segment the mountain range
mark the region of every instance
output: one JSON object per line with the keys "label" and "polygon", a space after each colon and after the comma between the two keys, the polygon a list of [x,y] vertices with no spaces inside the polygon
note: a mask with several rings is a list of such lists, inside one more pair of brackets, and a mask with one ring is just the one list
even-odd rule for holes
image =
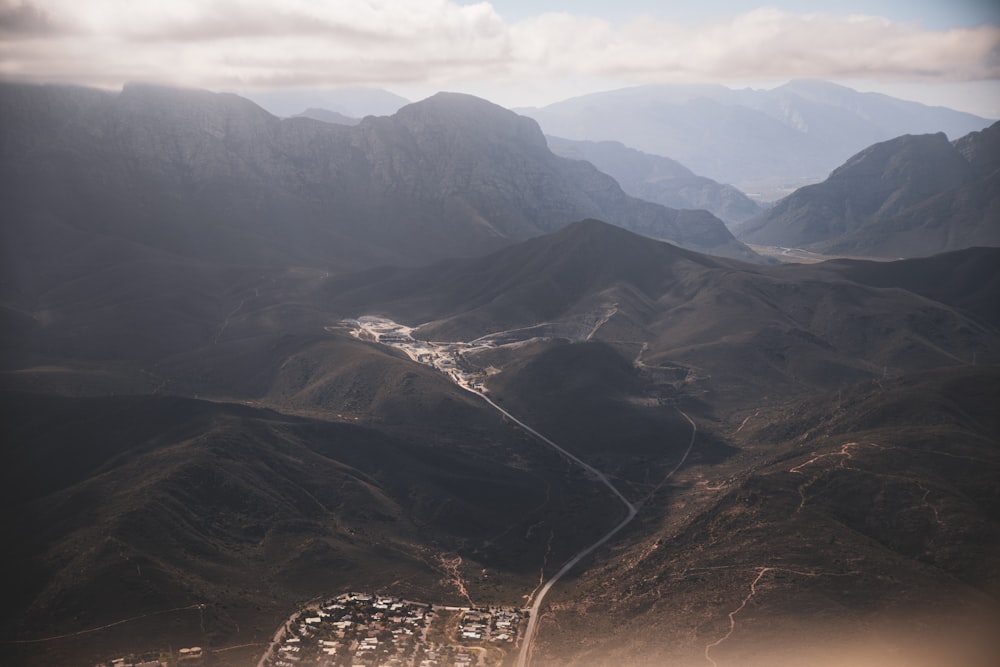
{"label": "mountain range", "polygon": [[347,116],[338,112],[320,108],[309,108],[301,113],[295,115],[295,117],[303,117],[334,124],[354,126],[360,123],[360,119]]}
{"label": "mountain range", "polygon": [[553,152],[564,157],[585,160],[614,178],[628,194],[639,198],[679,209],[705,209],[731,226],[760,214],[761,206],[733,186],[725,185],[696,174],[674,160],[631,149],[618,142],[606,141],[599,142],[575,141],[549,136],[546,141]]}
{"label": "mountain range", "polygon": [[[11,516],[0,621],[0,663],[85,665],[153,647],[203,646],[221,667],[253,664],[290,614],[315,597],[362,589],[453,605],[525,605],[564,564],[621,524],[621,530],[578,562],[544,600],[532,653],[534,665],[838,664],[939,665],[982,667],[995,663],[1000,575],[1000,429],[995,412],[1000,384],[1000,248],[972,248],[898,261],[833,260],[817,264],[765,265],[708,212],[678,211],[630,197],[596,166],[554,155],[536,123],[477,98],[445,93],[351,127],[302,118],[280,120],[238,96],[135,85],[117,93],[60,87],[5,86],[0,97],[0,187],[5,201],[0,282],[0,422],[4,446],[3,501]],[[365,314],[412,327],[413,340],[453,350],[449,364],[480,379],[490,404],[440,371],[356,329]],[[954,142],[930,136],[960,177],[992,168],[991,130]],[[562,453],[515,424],[510,414],[560,445]],[[924,139],[908,137],[906,174]]]}
{"label": "mountain range", "polygon": [[924,256],[971,246],[1000,246],[1000,123],[949,142],[944,134],[906,135],[868,147],[839,167],[822,183],[803,187],[737,228],[741,238],[751,243],[809,249],[820,253],[883,257]]}
{"label": "mountain range", "polygon": [[537,120],[546,134],[575,140],[618,141],[631,148],[677,160],[697,174],[732,185],[755,198],[772,201],[801,186],[822,180],[838,165],[867,146],[905,134],[943,133],[954,139],[985,128],[991,121],[970,114],[906,101],[874,93],[862,93],[831,83],[812,80],[795,80],[771,90],[735,90],[720,86],[644,86],[586,95],[539,108],[519,110]]}
{"label": "mountain range", "polygon": [[107,254],[115,246],[212,262],[359,268],[384,264],[417,264],[447,256],[473,255],[555,229],[577,218],[598,217],[702,250],[749,258],[754,255],[733,237],[720,220],[703,211],[678,211],[628,197],[612,179],[586,164],[553,156],[534,122],[475,97],[442,94],[405,108],[392,117],[369,117],[354,128],[300,118],[279,120],[248,101],[233,95],[129,85],[119,94],[94,90],[10,85],[4,88],[2,100],[3,191],[12,222],[4,227],[5,248],[20,247],[17,257],[4,257],[7,272],[35,263],[66,265],[81,264],[78,255],[98,246]]}
{"label": "mountain range", "polygon": [[[833,559],[855,557],[871,527],[818,523],[809,541],[835,539],[835,546],[814,553],[799,544],[798,514],[779,509],[800,478],[791,473],[773,504],[756,487],[771,484],[767,466],[792,468],[813,456],[831,458],[862,428],[849,419],[875,389],[872,425],[883,448],[898,421],[889,405],[911,406],[906,392],[937,392],[933,369],[963,367],[965,392],[992,391],[1000,341],[995,250],[981,249],[889,264],[849,261],[768,267],[701,255],[590,219],[475,259],[444,260],[425,267],[333,274],[295,268],[180,276],[168,264],[165,281],[109,291],[88,281],[45,299],[5,355],[6,503],[15,511],[13,564],[21,576],[5,602],[6,636],[36,638],[80,630],[133,615],[209,602],[201,620],[183,612],[169,633],[217,646],[259,640],[291,603],[318,590],[391,585],[409,595],[456,600],[456,575],[471,598],[513,601],[536,579],[616,521],[617,507],[584,476],[439,373],[374,343],[352,338],[337,323],[373,312],[419,326],[414,335],[440,341],[490,339],[463,362],[489,371],[488,387],[493,399],[613,476],[627,495],[638,500],[679,461],[685,472],[655,495],[620,547],[637,557],[657,540],[670,540],[671,550],[722,555],[738,549],[769,564],[744,531],[698,528],[754,497],[774,513],[760,523],[772,551],[800,550],[788,567],[832,567]],[[942,540],[925,556],[907,546],[865,547],[866,573],[892,567],[905,586],[957,596],[993,591],[995,488],[971,481],[956,491],[974,504],[947,506],[956,539],[982,525],[983,549],[956,561]],[[995,467],[994,428],[977,416],[942,423],[952,403],[940,402],[918,412],[938,428],[932,439],[957,438],[985,476]],[[164,631],[153,623],[12,655],[18,659],[65,660],[68,651],[96,655],[108,641],[138,647]],[[639,623],[643,587],[615,587],[614,608]],[[892,587],[867,579],[851,603],[878,612]],[[909,487],[900,497],[886,498],[879,517],[915,511],[921,497]],[[708,592],[686,598],[717,633]],[[881,474],[852,481],[851,498],[880,489]],[[678,408],[701,424],[695,449],[681,459],[690,431]],[[943,483],[928,470],[911,474],[913,488],[939,489]],[[644,565],[642,578],[672,576],[670,559]],[[756,441],[732,436],[754,414],[761,419]],[[546,633],[541,651],[567,652],[562,633]],[[636,632],[626,644],[638,655],[660,655]],[[738,595],[739,577],[713,584],[721,597]],[[780,618],[801,609],[797,596],[781,595]],[[932,572],[918,564],[926,557],[943,559]],[[676,650],[698,648],[689,636]],[[606,635],[591,629],[591,645]],[[585,577],[569,590],[586,590]]]}

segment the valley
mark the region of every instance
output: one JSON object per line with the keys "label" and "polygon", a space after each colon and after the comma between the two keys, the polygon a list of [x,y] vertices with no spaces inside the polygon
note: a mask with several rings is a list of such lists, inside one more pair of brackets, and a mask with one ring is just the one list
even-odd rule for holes
{"label": "valley", "polygon": [[[626,514],[622,520],[597,540],[574,555],[538,589],[528,596],[531,605],[527,612],[528,618],[527,627],[521,640],[516,667],[526,667],[529,663],[532,644],[538,627],[537,622],[546,594],[568,572],[582,560],[610,540],[633,520],[638,512],[638,506],[629,501],[607,476],[521,421],[488,398],[484,390],[483,374],[469,370],[469,365],[463,356],[463,351],[494,345],[489,342],[438,344],[419,342],[412,338],[413,329],[382,318],[365,316],[347,322],[352,328],[352,335],[372,339],[379,343],[403,349],[413,360],[431,365],[447,375],[457,384],[478,395],[492,407],[543,443],[562,454],[611,491],[624,506]],[[510,340],[510,332],[499,332],[484,338]]]}
{"label": "valley", "polygon": [[[0,188],[9,207],[0,231],[0,421],[5,459],[0,471],[8,570],[0,612],[0,663],[88,667],[111,658],[234,667],[332,664],[530,667],[749,667],[766,666],[993,667],[1000,610],[1000,250],[995,245],[996,128],[977,118],[897,104],[916,130],[938,119],[976,130],[956,139],[935,134],[880,138],[884,127],[857,121],[853,140],[876,130],[880,141],[847,157],[847,138],[809,168],[847,159],[827,180],[798,190],[768,209],[668,158],[609,142],[547,138],[538,122],[468,94],[442,93],[383,115],[351,120],[316,112],[280,119],[236,95],[136,84],[119,91],[8,83],[0,97]],[[843,98],[885,118],[891,106],[828,86],[796,81],[780,98],[818,124]],[[746,93],[727,115],[707,119],[738,134],[743,122],[792,137],[766,96]],[[546,124],[573,128],[580,101],[539,112]],[[731,93],[707,90],[688,107],[715,110]],[[663,96],[635,117],[637,126],[653,123],[650,109],[676,107]],[[797,170],[790,148],[779,156],[788,174]],[[616,99],[648,99],[649,90],[633,90]],[[712,174],[745,174],[746,162]]]}

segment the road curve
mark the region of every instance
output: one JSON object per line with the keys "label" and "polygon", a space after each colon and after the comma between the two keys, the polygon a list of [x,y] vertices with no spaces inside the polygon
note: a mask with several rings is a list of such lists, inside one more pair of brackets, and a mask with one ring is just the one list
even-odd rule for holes
{"label": "road curve", "polygon": [[[638,512],[639,505],[632,503],[610,481],[603,473],[526,424],[501,407],[484,394],[470,389],[491,406],[523,429],[559,452],[586,470],[589,474],[609,488],[627,509],[626,517],[598,540],[579,552],[562,566],[540,589],[530,608],[528,624],[522,640],[516,667],[528,667],[530,658],[530,649],[537,631],[541,606],[547,593],[562,577],[584,558],[603,545],[632,521]],[[678,409],[679,413],[692,425],[692,435],[687,448],[677,465],[669,471],[653,493],[657,490],[683,465],[691,451],[697,435],[697,425],[687,414]]]}
{"label": "road curve", "polygon": [[586,470],[588,474],[606,486],[620,500],[627,510],[626,517],[598,540],[579,552],[568,561],[551,577],[547,580],[537,594],[529,611],[528,624],[522,640],[516,667],[527,667],[530,656],[530,648],[537,630],[540,608],[548,591],[569,571],[584,558],[604,544],[635,518],[639,508],[627,499],[610,481],[603,473],[515,417],[484,394],[477,391],[473,391],[491,406],[531,435],[558,451],[573,462]]}
{"label": "road curve", "polygon": [[[634,519],[641,504],[655,493],[684,463],[691,451],[697,435],[697,427],[694,421],[683,411],[678,410],[691,425],[693,430],[690,442],[680,461],[648,496],[637,504],[630,502],[621,491],[613,485],[606,475],[523,422],[495,402],[484,393],[458,375],[447,373],[445,374],[458,386],[479,397],[489,405],[522,429],[557,451],[574,463],[582,468],[593,478],[608,488],[627,510],[625,518],[599,539],[576,554],[561,567],[558,572],[545,582],[537,594],[530,608],[528,624],[522,640],[516,667],[527,667],[530,659],[530,649],[537,631],[540,608],[548,591],[570,570],[585,557],[607,542]],[[407,349],[403,348],[407,355],[419,363],[428,363]],[[437,368],[436,364],[430,363],[431,366]],[[375,341],[382,342],[377,336]]]}

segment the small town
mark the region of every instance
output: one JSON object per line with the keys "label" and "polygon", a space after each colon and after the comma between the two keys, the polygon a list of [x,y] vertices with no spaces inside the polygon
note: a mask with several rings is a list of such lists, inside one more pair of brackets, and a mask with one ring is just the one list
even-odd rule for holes
{"label": "small town", "polygon": [[386,318],[371,316],[364,316],[359,318],[344,320],[341,324],[349,329],[352,335],[359,339],[375,342],[402,350],[413,360],[433,367],[446,374],[458,385],[480,394],[486,393],[484,375],[467,367],[461,354],[466,351],[494,346],[495,342],[485,339],[466,343],[462,342],[448,343],[429,342],[416,339],[412,336],[413,328],[392,321]]}
{"label": "small town", "polygon": [[[516,649],[528,615],[524,610],[499,607],[480,608],[436,605],[369,593],[352,592],[297,610],[278,630],[257,663],[257,667],[512,667],[516,662]],[[98,663],[93,667],[194,667],[213,663],[213,651],[196,646],[175,650],[153,650],[114,658]]]}
{"label": "small town", "polygon": [[494,607],[482,608],[439,606],[396,598],[355,592],[300,610],[287,621],[259,663],[259,667],[498,667],[513,664],[516,656],[514,651],[525,615],[521,610]]}

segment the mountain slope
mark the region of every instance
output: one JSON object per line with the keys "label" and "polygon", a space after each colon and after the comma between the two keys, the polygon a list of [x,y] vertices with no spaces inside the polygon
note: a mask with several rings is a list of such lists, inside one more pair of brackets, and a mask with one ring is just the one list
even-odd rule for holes
{"label": "mountain slope", "polygon": [[[644,366],[686,368],[692,376],[711,375],[717,401],[739,400],[739,395],[760,390],[782,396],[811,388],[838,386],[893,369],[898,372],[971,361],[974,355],[996,355],[997,333],[992,320],[964,310],[958,303],[935,301],[930,293],[862,283],[843,273],[834,276],[826,265],[761,267],[701,255],[647,239],[597,221],[583,221],[554,233],[473,261],[446,262],[421,269],[367,274],[332,280],[326,288],[331,306],[348,317],[377,311],[409,324],[423,324],[416,333],[431,340],[471,340],[486,336],[510,341],[549,336],[606,341],[619,346],[623,355],[640,355]],[[960,268],[977,250],[911,266],[907,271],[924,272],[945,284],[953,274],[981,304],[996,296],[996,281],[979,284]],[[996,251],[988,251],[985,262],[996,260]]]}
{"label": "mountain slope", "polygon": [[[534,123],[482,100],[445,94],[405,108],[394,117],[370,117],[354,128],[299,118],[280,121],[239,96],[130,85],[119,94],[59,87],[5,86],[0,106],[3,190],[9,213],[3,229],[5,250],[16,253],[4,258],[9,282],[25,282],[35,263],[43,274],[58,265],[106,264],[116,246],[123,259],[136,249],[165,254],[182,263],[193,259],[231,265],[299,265],[343,269],[391,263],[418,264],[440,257],[474,255],[554,229],[578,217],[597,214],[640,231],[704,249],[753,257],[716,218],[703,212],[679,212],[630,198],[610,178],[591,168],[552,156]],[[87,250],[100,246],[102,257],[86,258]]]}
{"label": "mountain slope", "polygon": [[[312,379],[310,390],[328,394],[320,400],[278,394],[262,402],[275,406],[300,405],[297,414],[261,407],[175,396],[56,396],[19,392],[3,392],[3,433],[9,461],[3,472],[3,500],[12,513],[8,562],[18,573],[0,607],[3,660],[12,664],[91,664],[110,651],[147,650],[167,643],[213,647],[267,641],[274,628],[299,601],[344,590],[387,586],[421,599],[464,601],[459,585],[467,575],[473,596],[484,591],[513,603],[532,583],[547,552],[562,559],[612,520],[602,494],[580,494],[592,484],[566,471],[563,462],[504,425],[491,409],[461,393],[442,376],[380,351],[363,361],[372,371],[354,377],[335,369]],[[30,642],[146,615],[151,618],[57,642]],[[359,389],[380,384],[372,405],[358,405]],[[280,388],[303,370],[302,359],[293,359]],[[574,528],[552,541],[549,521]],[[587,506],[591,524],[582,525],[575,513]],[[337,413],[355,408],[364,421]],[[6,641],[13,638],[30,641],[20,647]],[[453,577],[444,568],[456,561]]]}
{"label": "mountain slope", "polygon": [[[659,499],[664,513],[649,512],[646,531],[626,539],[610,556],[559,591],[543,618],[537,659],[545,664],[644,667],[660,664],[736,664],[756,667],[810,664],[903,666],[962,665],[988,667],[1000,653],[994,627],[1000,615],[996,600],[1000,578],[1000,506],[995,477],[1000,468],[996,413],[998,368],[964,366],[857,385],[846,391],[747,412],[745,420],[729,425],[729,438],[742,452],[723,464],[687,466],[673,481],[671,500]],[[625,621],[609,624],[600,621],[610,615]]]}
{"label": "mountain slope", "polygon": [[[542,612],[535,659],[551,665],[620,665],[699,664],[707,655],[721,665],[991,665],[998,652],[991,624],[997,617],[998,542],[996,393],[1000,340],[996,317],[998,249],[972,249],[929,258],[886,263],[855,261],[761,267],[691,253],[599,222],[585,221],[472,262],[443,262],[427,268],[331,280],[330,302],[338,311],[382,313],[413,325],[433,317],[416,332],[430,340],[478,340],[463,362],[486,370],[490,398],[607,473],[641,508],[635,522],[590,564],[562,582]],[[681,458],[692,429],[680,419],[681,410],[698,424],[689,457]],[[928,623],[936,629],[928,646],[922,642]]]}
{"label": "mountain slope", "polygon": [[807,248],[815,251],[866,256],[919,256],[980,245],[1000,246],[1000,226],[997,215],[1000,205],[996,179],[1000,177],[995,157],[1000,125],[996,125],[950,144],[943,134],[901,137],[872,146],[851,158],[822,183],[804,187],[777,203],[774,207],[740,226],[740,237],[757,244]]}
{"label": "mountain slope", "polygon": [[747,250],[738,246],[718,219],[702,211],[678,211],[628,197],[613,179],[586,164],[553,156],[535,122],[487,102],[467,95],[440,93],[422,102],[406,107],[390,119],[370,119],[363,124],[365,153],[375,155],[377,177],[385,178],[381,154],[402,133],[413,148],[394,155],[390,173],[406,172],[412,180],[402,187],[441,204],[444,219],[470,216],[488,232],[505,239],[520,240],[555,230],[572,221],[588,217],[601,217],[615,224],[652,237],[670,240],[696,250],[753,259]]}
{"label": "mountain slope", "polygon": [[630,149],[617,142],[595,142],[575,141],[549,136],[546,141],[553,152],[564,157],[585,160],[616,179],[625,191],[636,197],[675,208],[707,210],[729,224],[745,221],[760,212],[760,206],[737,189],[697,175],[676,161]]}
{"label": "mountain slope", "polygon": [[308,118],[334,124],[347,125],[352,126],[360,123],[360,119],[347,116],[341,113],[320,108],[310,108],[294,116]]}
{"label": "mountain slope", "polygon": [[[519,605],[543,579],[622,519],[622,505],[565,457],[514,427],[478,397],[397,349],[348,333],[345,318],[377,313],[414,326],[424,339],[480,341],[452,359],[470,373],[481,373],[492,399],[604,473],[641,509],[636,519],[559,584],[571,598],[543,608],[540,655],[588,664],[628,664],[621,654],[641,650],[659,665],[659,646],[642,619],[674,619],[669,642],[686,658],[720,637],[760,567],[821,568],[843,575],[845,555],[865,554],[856,586],[817,576],[773,589],[767,610],[751,604],[739,616],[782,628],[831,599],[830,617],[853,621],[902,589],[916,592],[891,601],[991,590],[993,570],[994,426],[982,404],[990,404],[1000,346],[996,249],[976,249],[907,262],[763,266],[696,253],[592,219],[473,258],[446,259],[427,266],[338,273],[302,266],[243,267],[189,258],[111,235],[61,250],[69,264],[52,259],[3,304],[3,501],[12,511],[9,582],[0,620],[3,641],[42,639],[136,617],[143,619],[60,641],[1,645],[0,660],[17,664],[93,663],[112,654],[167,644],[217,649],[267,642],[294,607],[316,596],[365,587],[432,601]],[[882,459],[882,449],[847,450],[871,471],[841,470],[843,446],[860,440],[900,448],[948,446],[986,463],[935,472],[919,452]],[[377,121],[372,140],[394,131],[433,146],[465,117],[459,104],[437,129],[412,108],[396,125]],[[517,142],[529,124],[506,115],[477,149]],[[474,170],[459,162],[427,164],[429,183]],[[621,611],[611,638],[594,628],[594,609]],[[674,564],[720,569],[717,579],[687,581]],[[948,520],[937,534],[912,517],[931,516],[931,506]],[[987,535],[980,549],[952,548],[974,534]],[[887,525],[899,514],[915,521],[913,530]],[[254,662],[220,652],[215,659],[235,666]],[[553,610],[571,639],[552,629]],[[863,517],[859,506],[874,499],[878,507]],[[910,377],[935,368],[911,390]]]}
{"label": "mountain slope", "polygon": [[821,181],[838,165],[867,146],[903,134],[945,133],[952,139],[986,127],[990,121],[969,114],[908,102],[879,94],[859,92],[824,81],[796,80],[772,90],[733,90],[720,86],[644,86],[583,96],[538,109],[527,109],[522,112],[538,120],[546,134],[577,140],[614,140],[644,152],[671,157],[700,174],[773,201],[801,185]]}

